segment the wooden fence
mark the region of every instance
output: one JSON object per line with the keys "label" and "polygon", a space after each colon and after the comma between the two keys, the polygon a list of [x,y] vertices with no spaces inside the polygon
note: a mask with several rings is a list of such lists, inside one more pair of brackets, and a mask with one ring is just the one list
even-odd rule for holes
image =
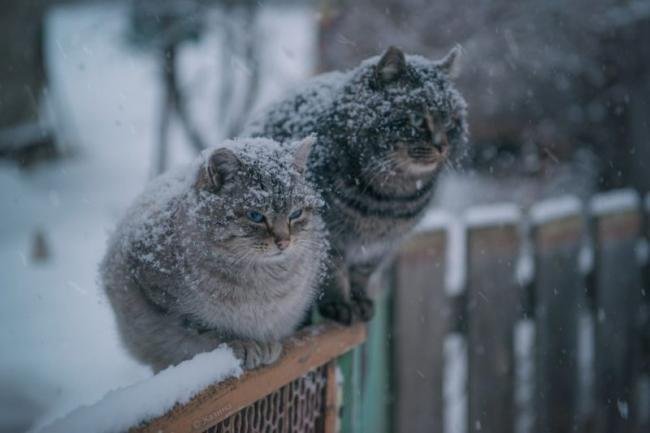
{"label": "wooden fence", "polygon": [[391,432],[460,432],[525,433],[593,432],[597,433],[650,432],[649,274],[647,253],[649,197],[644,204],[633,191],[618,191],[595,197],[586,204],[569,197],[537,204],[526,213],[508,205],[469,210],[461,219],[430,218],[404,247],[392,270],[393,321],[392,358],[394,405]]}

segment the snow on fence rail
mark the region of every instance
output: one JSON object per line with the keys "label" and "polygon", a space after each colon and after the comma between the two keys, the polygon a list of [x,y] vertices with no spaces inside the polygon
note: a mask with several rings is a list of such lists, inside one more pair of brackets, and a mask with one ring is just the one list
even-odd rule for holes
{"label": "snow on fence rail", "polygon": [[282,357],[276,364],[243,373],[231,351],[224,346],[211,353],[197,355],[194,359],[163,371],[145,382],[109,393],[105,398],[94,405],[80,408],[42,430],[43,433],[63,432],[67,433],[86,432],[103,433],[128,431],[133,432],[177,433],[184,432],[279,432],[334,433],[337,420],[337,384],[335,372],[335,359],[365,341],[366,331],[363,325],[345,327],[333,324],[324,324],[305,329],[286,343]]}
{"label": "snow on fence rail", "polygon": [[571,196],[540,202],[524,212],[506,204],[471,209],[459,216],[429,215],[398,256],[392,270],[393,308],[394,410],[393,431],[398,432],[596,432],[650,432],[650,271],[646,255],[649,232],[650,195],[641,200],[635,191],[623,190],[596,195],[586,204]]}

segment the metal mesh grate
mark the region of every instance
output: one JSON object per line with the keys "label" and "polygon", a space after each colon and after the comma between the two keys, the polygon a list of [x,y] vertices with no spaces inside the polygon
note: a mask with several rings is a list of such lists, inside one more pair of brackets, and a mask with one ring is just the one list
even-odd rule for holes
{"label": "metal mesh grate", "polygon": [[202,432],[204,433],[322,433],[323,425],[327,379],[327,366],[322,366],[270,394],[227,418],[218,424]]}

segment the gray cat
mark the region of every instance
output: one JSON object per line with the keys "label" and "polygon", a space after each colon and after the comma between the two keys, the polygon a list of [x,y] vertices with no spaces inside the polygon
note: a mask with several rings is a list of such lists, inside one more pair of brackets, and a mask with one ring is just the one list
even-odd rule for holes
{"label": "gray cat", "polygon": [[323,201],[306,180],[303,172],[313,140],[308,138],[290,152],[272,140],[248,139],[228,142],[221,148],[205,152],[191,167],[161,176],[150,185],[127,213],[110,241],[108,251],[101,266],[102,281],[115,313],[123,342],[134,356],[158,371],[227,342],[247,369],[274,362],[283,350],[280,340],[294,331],[314,298],[328,249],[326,228],[318,213]]}
{"label": "gray cat", "polygon": [[347,323],[360,319],[369,320],[373,313],[373,305],[366,292],[369,276],[393,250],[404,236],[417,222],[431,200],[437,175],[445,165],[450,165],[463,155],[467,138],[466,103],[451,82],[457,68],[460,49],[456,48],[440,61],[434,62],[418,56],[406,56],[398,49],[390,47],[381,58],[371,58],[347,73],[336,72],[318,76],[302,88],[267,110],[246,128],[246,135],[271,137],[282,141],[315,133],[317,140],[308,162],[308,176],[314,181],[326,202],[324,218],[331,235],[333,268],[318,307],[324,316]]}

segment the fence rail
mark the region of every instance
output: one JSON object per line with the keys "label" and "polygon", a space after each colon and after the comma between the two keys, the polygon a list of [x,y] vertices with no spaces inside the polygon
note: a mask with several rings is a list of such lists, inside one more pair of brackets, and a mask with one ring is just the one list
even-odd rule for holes
{"label": "fence rail", "polygon": [[164,415],[130,431],[143,433],[182,432],[311,432],[334,433],[337,422],[335,364],[336,358],[363,342],[365,338],[365,328],[361,325],[346,327],[330,324],[304,330],[286,344],[281,360],[276,364],[248,372],[240,378],[227,380],[207,388],[186,404],[177,407]]}

